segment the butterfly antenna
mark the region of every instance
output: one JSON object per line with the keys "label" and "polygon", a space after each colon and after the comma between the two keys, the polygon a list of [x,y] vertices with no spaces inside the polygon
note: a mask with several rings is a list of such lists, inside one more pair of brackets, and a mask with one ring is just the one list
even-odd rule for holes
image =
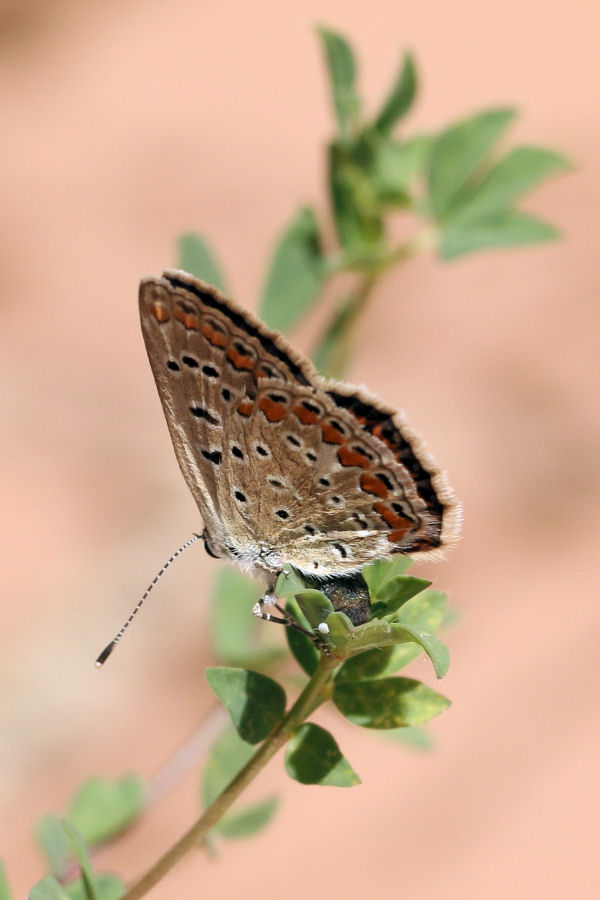
{"label": "butterfly antenna", "polygon": [[160,578],[174,561],[188,548],[203,536],[198,534],[193,534],[192,538],[185,543],[174,552],[164,564],[150,583],[137,604],[119,631],[113,639],[104,649],[98,657],[95,664],[97,668],[101,668],[111,654],[152,590]]}

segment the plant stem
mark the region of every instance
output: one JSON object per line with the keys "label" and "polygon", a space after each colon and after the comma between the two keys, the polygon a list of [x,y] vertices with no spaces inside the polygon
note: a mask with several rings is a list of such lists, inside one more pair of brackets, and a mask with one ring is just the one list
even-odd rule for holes
{"label": "plant stem", "polygon": [[279,726],[260,746],[254,755],[231,782],[206,810],[193,826],[160,858],[142,878],[125,896],[122,900],[139,900],[155,885],[193,848],[198,846],[267,763],[289,739],[293,733],[327,697],[326,687],[332,673],[340,661],[323,655],[317,669]]}

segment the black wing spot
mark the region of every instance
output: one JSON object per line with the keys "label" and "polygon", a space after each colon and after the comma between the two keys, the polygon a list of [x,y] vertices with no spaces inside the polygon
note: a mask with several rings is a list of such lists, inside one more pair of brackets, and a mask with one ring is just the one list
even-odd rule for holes
{"label": "black wing spot", "polygon": [[304,526],[304,529],[308,535],[313,535],[316,533],[316,529],[312,526],[308,524]]}
{"label": "black wing spot", "polygon": [[232,395],[230,390],[226,388],[222,388],[222,394],[223,398],[226,402],[230,401]]}
{"label": "black wing spot", "polygon": [[373,455],[369,453],[363,448],[359,446],[353,446],[351,449],[371,461],[374,459]]}
{"label": "black wing spot", "polygon": [[269,456],[269,451],[263,446],[259,444],[257,444],[255,449],[257,454],[263,457],[265,457]]}
{"label": "black wing spot", "polygon": [[276,510],[276,515],[280,518],[284,520],[288,519],[290,516],[290,512],[284,509],[278,509],[280,510]]}
{"label": "black wing spot", "polygon": [[202,449],[202,454],[206,459],[215,465],[220,465],[222,461],[222,454],[220,450],[209,451]]}
{"label": "black wing spot", "polygon": [[319,479],[319,483],[323,486],[328,488],[331,484],[330,480],[327,478],[323,477]]}
{"label": "black wing spot", "polygon": [[301,441],[296,437],[293,435],[290,434],[286,435],[286,440],[292,445],[296,447],[300,447],[301,445]]}
{"label": "black wing spot", "polygon": [[237,490],[236,490],[234,496],[235,494],[236,499],[241,502],[246,502],[246,497],[241,491]]}
{"label": "black wing spot", "polygon": [[308,401],[304,400],[301,405],[308,411],[318,415],[319,415],[323,412],[319,407],[312,403]]}
{"label": "black wing spot", "polygon": [[285,486],[280,480],[273,478],[269,478],[269,483],[274,487],[277,489],[281,489],[285,487]]}
{"label": "black wing spot", "polygon": [[215,425],[219,425],[219,420],[205,408],[196,406],[191,406],[189,409],[193,416],[200,419],[204,419],[210,424]]}
{"label": "black wing spot", "polygon": [[184,355],[180,358],[184,364],[190,368],[195,368],[199,367],[199,362],[193,357],[188,355]]}
{"label": "black wing spot", "polygon": [[287,396],[275,393],[268,394],[269,399],[276,403],[285,403],[289,400]]}
{"label": "black wing spot", "polygon": [[386,474],[382,473],[376,473],[376,477],[385,485],[388,490],[393,490],[394,486],[391,480]]}
{"label": "black wing spot", "polygon": [[244,457],[243,451],[238,447],[238,446],[234,445],[231,447],[231,451],[232,455],[239,459],[243,459]]}
{"label": "black wing spot", "polygon": [[308,461],[313,462],[313,463],[317,461],[317,456],[314,452],[310,451],[306,452],[306,457]]}
{"label": "black wing spot", "polygon": [[336,504],[340,504],[342,501],[342,500],[339,496],[335,495],[334,495],[330,498],[332,503]]}
{"label": "black wing spot", "polygon": [[171,359],[170,358],[167,362],[167,367],[172,371],[180,371],[180,367],[176,361]]}
{"label": "black wing spot", "polygon": [[334,543],[332,546],[339,554],[342,558],[347,558],[348,554],[347,550],[342,544],[338,543]]}
{"label": "black wing spot", "polygon": [[204,365],[202,368],[202,372],[208,377],[215,378],[219,377],[220,372],[214,367],[210,365]]}

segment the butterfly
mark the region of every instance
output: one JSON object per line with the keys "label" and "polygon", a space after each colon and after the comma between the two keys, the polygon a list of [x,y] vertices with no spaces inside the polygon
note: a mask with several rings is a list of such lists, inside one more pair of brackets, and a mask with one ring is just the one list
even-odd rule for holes
{"label": "butterfly", "polygon": [[180,270],[166,270],[162,276],[142,279],[139,294],[141,324],[147,352],[179,465],[204,521],[203,539],[209,555],[233,560],[245,572],[264,575],[268,589],[264,599],[271,598],[278,575],[293,568],[307,584],[318,586],[356,625],[369,617],[369,599],[361,569],[372,561],[397,554],[437,557],[458,538],[461,512],[446,478],[402,415],[362,388],[322,377],[308,358],[296,351],[284,337],[211,286]]}

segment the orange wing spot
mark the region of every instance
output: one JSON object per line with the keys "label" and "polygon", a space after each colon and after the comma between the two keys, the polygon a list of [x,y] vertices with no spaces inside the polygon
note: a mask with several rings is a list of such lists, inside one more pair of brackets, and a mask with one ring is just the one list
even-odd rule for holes
{"label": "orange wing spot", "polygon": [[[366,469],[370,468],[371,464],[368,458],[363,454],[345,445],[338,450],[338,458],[341,464],[345,466],[354,466]],[[377,481],[386,492],[382,494],[378,490],[368,492],[375,493],[379,496],[387,497],[387,491],[382,483],[377,479],[370,476],[363,476],[363,478],[371,478],[373,482]],[[365,491],[370,489],[362,487]]]}
{"label": "orange wing spot", "polygon": [[254,402],[248,399],[243,399],[237,407],[237,412],[241,415],[245,417],[249,417],[253,413],[254,409]]}
{"label": "orange wing spot", "polygon": [[169,321],[170,317],[170,312],[168,306],[160,300],[156,300],[149,305],[149,309],[159,324]]}
{"label": "orange wing spot", "polygon": [[206,321],[202,324],[201,332],[213,346],[222,347],[226,346],[228,339],[226,334],[219,329],[214,328],[210,322]]}
{"label": "orange wing spot", "polygon": [[344,437],[336,427],[331,422],[322,422],[320,427],[325,441],[331,444],[340,444],[344,443]]}
{"label": "orange wing spot", "polygon": [[[385,484],[377,477],[366,473],[361,476],[360,483],[363,490],[384,499],[387,498],[389,492]],[[375,508],[379,505],[383,507],[383,504],[375,504]]]}
{"label": "orange wing spot", "polygon": [[188,312],[180,307],[176,307],[174,314],[175,318],[182,323],[187,330],[199,330],[199,320],[197,315],[192,312]]}
{"label": "orange wing spot", "polygon": [[394,530],[388,535],[388,539],[390,543],[399,543],[410,529],[412,523],[408,523],[404,528]]}
{"label": "orange wing spot", "polygon": [[306,408],[306,407],[300,404],[292,408],[292,412],[297,416],[301,423],[306,425],[319,423],[319,414]]}
{"label": "orange wing spot", "polygon": [[[372,508],[380,515],[392,530],[392,534],[389,537],[390,541],[397,541],[413,527],[414,523],[409,519],[397,513],[392,509],[380,501],[377,501]],[[392,535],[397,535],[396,537],[392,537]]]}
{"label": "orange wing spot", "polygon": [[259,409],[263,412],[270,423],[278,422],[284,419],[287,413],[287,409],[284,403],[274,401],[268,396],[263,396],[260,400],[258,404]]}
{"label": "orange wing spot", "polygon": [[243,353],[238,350],[235,345],[231,345],[227,350],[227,357],[233,364],[236,369],[250,371],[254,368],[255,362],[252,356]]}

